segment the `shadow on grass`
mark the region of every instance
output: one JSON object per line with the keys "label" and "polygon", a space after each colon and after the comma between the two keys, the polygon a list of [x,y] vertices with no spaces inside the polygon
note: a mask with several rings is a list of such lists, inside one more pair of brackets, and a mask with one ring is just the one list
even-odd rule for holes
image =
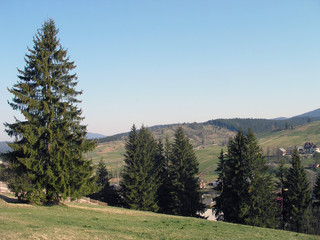
{"label": "shadow on grass", "polygon": [[8,196],[5,195],[0,193],[0,199],[3,199],[5,202],[10,203],[21,203],[17,198]]}

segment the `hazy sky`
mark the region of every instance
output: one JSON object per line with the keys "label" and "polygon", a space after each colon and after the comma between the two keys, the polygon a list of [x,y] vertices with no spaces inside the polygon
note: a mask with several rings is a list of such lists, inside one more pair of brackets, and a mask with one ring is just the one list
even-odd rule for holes
{"label": "hazy sky", "polygon": [[27,52],[27,47],[33,48],[32,38],[46,19],[51,18],[55,20],[62,46],[67,49],[70,57],[77,65],[76,72],[79,78],[78,90],[84,90],[81,107],[88,131],[109,135],[129,131],[134,122],[138,127],[143,123],[147,126],[162,124],[190,122],[203,122],[211,119],[240,117],[261,118],[289,117],[319,108],[320,84],[320,0],[314,0],[254,0],[250,1],[244,0],[213,0],[123,1],[118,0],[108,1],[43,1],[24,1],[0,0],[0,57],[0,140],[8,140],[2,122],[14,123],[14,116],[22,119],[17,112],[12,110],[7,103],[12,97],[6,90],[18,81],[16,68],[25,67],[24,56]]}

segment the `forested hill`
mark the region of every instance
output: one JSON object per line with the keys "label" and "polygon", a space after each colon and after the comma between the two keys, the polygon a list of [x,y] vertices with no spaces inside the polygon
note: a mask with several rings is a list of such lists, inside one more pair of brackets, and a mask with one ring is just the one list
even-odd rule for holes
{"label": "forested hill", "polygon": [[[182,124],[158,125],[159,126],[148,127],[151,131],[156,139],[160,139],[164,142],[166,138],[172,139],[175,131],[178,125],[181,125],[187,137],[191,140],[192,144],[196,147],[202,145],[214,144],[223,145],[227,143],[230,137],[236,133],[227,129],[212,125],[206,125],[202,123],[184,123]],[[123,133],[107,137],[98,139],[98,142],[101,143],[116,141],[125,141],[129,133]]]}
{"label": "forested hill", "polygon": [[229,119],[218,119],[209,121],[204,123],[206,125],[214,125],[223,128],[225,128],[231,131],[237,131],[241,129],[246,132],[250,127],[255,134],[266,133],[266,132],[277,131],[287,129],[306,124],[310,122],[316,121],[320,120],[320,117],[310,117],[304,116],[306,117],[295,117],[287,119],[280,120],[264,119],[253,119],[249,118],[243,119],[239,118]]}
{"label": "forested hill", "polygon": [[[212,120],[202,123],[185,123],[181,124],[188,137],[193,140],[193,144],[198,145],[208,144],[213,143],[222,144],[227,142],[229,137],[241,128],[245,133],[250,127],[256,135],[258,134],[283,130],[286,129],[290,129],[294,127],[304,125],[308,123],[320,120],[320,117],[295,117],[287,119],[273,119],[255,119],[249,118],[243,119],[239,118],[229,119],[220,119]],[[149,128],[154,134],[158,138],[170,137],[178,124],[170,124],[168,125],[157,125]],[[117,141],[126,139],[128,132],[98,139],[99,143]]]}

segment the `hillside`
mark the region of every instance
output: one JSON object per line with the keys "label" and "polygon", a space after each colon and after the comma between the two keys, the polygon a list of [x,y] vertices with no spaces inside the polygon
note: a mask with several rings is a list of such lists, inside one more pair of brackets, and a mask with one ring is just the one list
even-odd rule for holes
{"label": "hillside", "polygon": [[301,146],[306,142],[312,142],[315,144],[320,145],[320,121],[316,121],[308,124],[290,129],[275,132],[271,132],[258,135],[257,137],[260,144],[265,150],[268,148],[272,149],[273,148],[283,147],[284,148],[290,147]]}
{"label": "hillside", "polygon": [[241,129],[246,132],[250,127],[255,134],[259,134],[269,132],[274,132],[299,126],[307,124],[310,122],[312,122],[320,120],[320,117],[298,116],[300,117],[295,117],[287,119],[252,119],[248,118],[242,119],[238,118],[230,119],[221,119],[211,120],[203,124],[206,125],[213,125],[225,128],[231,131],[237,131]]}
{"label": "hillside", "polygon": [[[259,134],[269,132],[279,131],[307,124],[311,122],[318,121],[320,120],[320,109],[319,109],[290,118],[263,119],[245,118],[219,119],[211,120],[201,123],[185,123],[181,124],[190,139],[194,140],[194,145],[203,145],[203,141],[207,141],[211,144],[213,140],[210,136],[214,130],[216,142],[217,143],[225,142],[224,133],[229,132],[235,132],[241,129],[246,132],[250,127],[255,134]],[[168,135],[172,135],[172,129],[174,129],[180,124],[169,124],[165,125],[160,125],[149,127],[150,130],[163,139]],[[102,137],[98,139],[99,143],[123,140],[128,136],[128,132],[106,137]]]}
{"label": "hillside", "polygon": [[[201,219],[173,216],[148,212],[130,210],[120,208],[99,206],[76,203],[67,203],[63,206],[56,206],[48,207],[8,203],[0,198],[0,239],[106,239],[214,239],[218,240],[225,239],[275,239],[284,240],[288,239],[292,240],[299,239],[320,239],[316,236],[284,231],[260,228],[248,226],[219,222],[213,222]],[[0,195],[5,200],[11,200],[11,198]]]}
{"label": "hillside", "polygon": [[299,115],[294,117],[320,117],[320,108],[318,109],[304,113],[305,114],[301,114]]}
{"label": "hillside", "polygon": [[[217,177],[215,170],[218,162],[218,156],[222,147],[225,150],[229,138],[236,133],[224,128],[211,125],[206,125],[195,123],[193,124],[184,124],[183,127],[187,135],[195,147],[195,151],[200,165],[200,178],[211,181]],[[319,136],[320,132],[320,121],[311,122],[311,123],[283,130],[273,131],[256,135],[259,142],[264,151],[270,150],[274,150],[280,147],[287,148],[287,147],[302,146],[306,141],[311,141],[320,146],[320,140]],[[123,165],[123,159],[125,140],[126,138],[123,136],[122,140],[100,143],[95,150],[87,154],[87,158],[91,159],[96,163],[102,160],[106,162],[109,170],[115,178],[117,178]],[[175,126],[166,126],[166,128],[154,128],[152,131],[155,137],[163,139],[167,136],[172,139],[175,128]]]}
{"label": "hillside", "polygon": [[[200,123],[185,123],[181,124],[185,133],[191,141],[191,142],[195,147],[199,146],[212,144],[225,145],[228,141],[229,138],[235,134],[233,130],[229,130],[229,129],[218,126],[208,124]],[[167,138],[172,139],[174,135],[176,129],[179,124],[172,124],[170,125],[161,125],[150,127],[149,128],[152,132],[155,138],[158,139],[164,140]],[[117,141],[125,141],[128,135],[128,131],[127,133],[123,133],[103,138],[98,139],[99,143],[103,143]]]}
{"label": "hillside", "polygon": [[[102,143],[98,145],[96,149],[90,152],[85,157],[92,160],[97,164],[101,160],[105,162],[108,170],[113,176],[113,181],[117,181],[121,170],[124,164],[123,157],[125,151],[124,147],[125,143],[124,141],[114,141],[112,142]],[[213,181],[217,176],[215,169],[217,168],[218,158],[221,148],[226,148],[219,145],[215,145],[211,145],[195,147],[195,151],[196,155],[199,162],[200,177],[203,179]]]}

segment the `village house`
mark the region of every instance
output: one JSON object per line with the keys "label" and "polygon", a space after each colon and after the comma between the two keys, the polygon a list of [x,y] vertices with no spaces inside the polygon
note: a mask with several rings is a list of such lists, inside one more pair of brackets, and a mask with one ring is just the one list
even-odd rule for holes
{"label": "village house", "polygon": [[306,142],[304,146],[304,154],[314,154],[316,152],[320,152],[320,151],[319,147],[318,149],[316,145],[311,142]]}

